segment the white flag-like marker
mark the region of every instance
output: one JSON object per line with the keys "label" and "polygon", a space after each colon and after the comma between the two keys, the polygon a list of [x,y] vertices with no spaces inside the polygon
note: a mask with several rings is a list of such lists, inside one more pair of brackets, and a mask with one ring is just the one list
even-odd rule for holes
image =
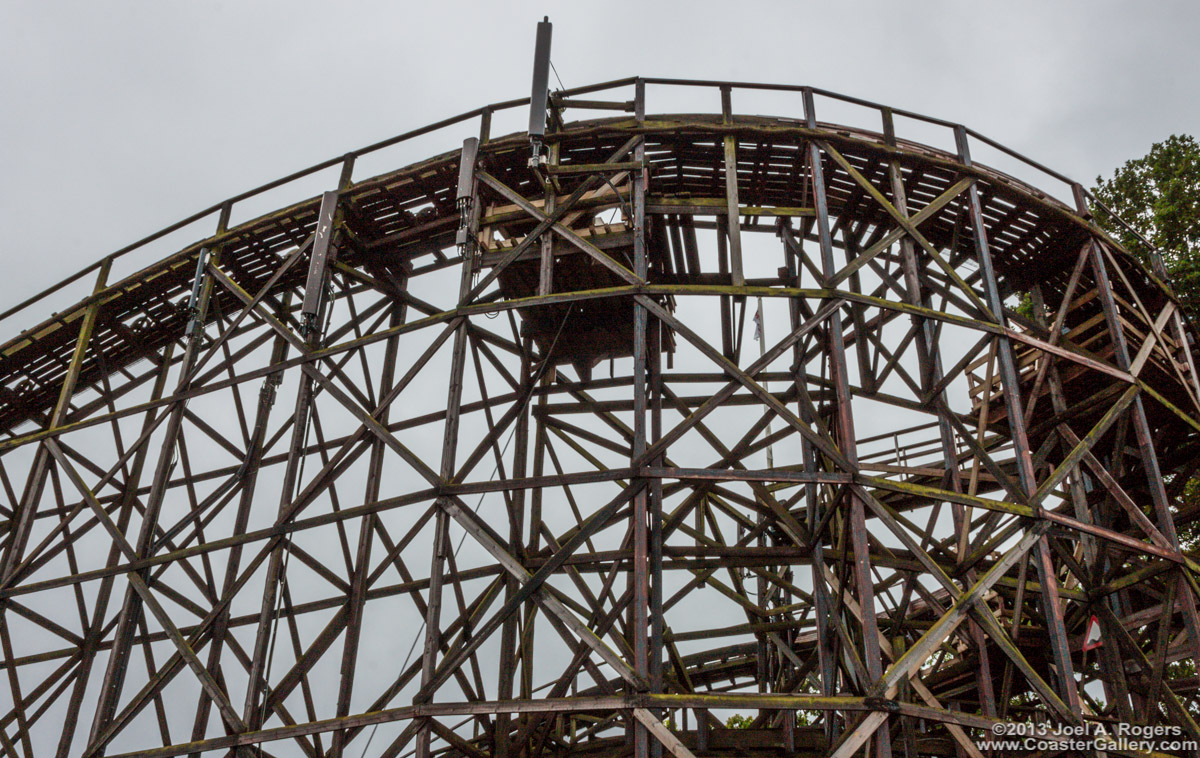
{"label": "white flag-like marker", "polygon": [[1085,652],[1103,645],[1099,622],[1097,616],[1092,615],[1087,625],[1082,646],[1082,651]]}

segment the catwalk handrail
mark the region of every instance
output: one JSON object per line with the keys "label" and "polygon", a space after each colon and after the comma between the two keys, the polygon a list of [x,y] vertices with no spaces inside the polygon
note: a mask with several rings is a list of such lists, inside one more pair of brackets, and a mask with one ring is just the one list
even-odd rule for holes
{"label": "catwalk handrail", "polygon": [[[493,113],[529,105],[530,97],[492,103],[400,134],[326,160],[230,197],[115,251],[53,285],[0,313],[0,323],[122,257],[172,233],[215,214],[230,214],[234,205],[316,173],[386,148],[477,118],[490,118]],[[722,88],[801,93],[809,90],[813,95],[877,111],[881,118],[888,114],[954,130],[961,127],[965,134],[1043,174],[1067,185],[1071,192],[1078,192],[1113,218],[1151,250],[1155,250],[1154,246],[1077,182],[968,127],[946,120],[815,87],[796,85],[713,80],[643,77],[627,77],[610,81],[555,91],[559,98],[601,92],[640,83],[649,86]]]}

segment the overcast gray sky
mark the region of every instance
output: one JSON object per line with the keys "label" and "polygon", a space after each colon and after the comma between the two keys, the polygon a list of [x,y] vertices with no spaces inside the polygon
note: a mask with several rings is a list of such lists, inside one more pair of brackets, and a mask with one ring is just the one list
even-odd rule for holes
{"label": "overcast gray sky", "polygon": [[[752,80],[810,84],[965,123],[1086,183],[1172,133],[1200,133],[1200,106],[1194,82],[1200,61],[1200,5],[1184,2],[1022,2],[991,5],[963,2],[884,3],[782,2],[476,2],[87,2],[5,0],[0,6],[2,222],[8,233],[0,309],[109,252],[223,198],[320,160],[487,102],[528,95],[535,22],[548,13],[555,24],[553,61],[567,87],[634,75]],[[456,145],[429,146],[433,153]]]}
{"label": "overcast gray sky", "polygon": [[[965,2],[882,3],[784,2],[412,2],[241,2],[0,0],[0,220],[6,233],[0,282],[0,311],[116,249],[202,208],[313,163],[480,105],[528,95],[535,23],[547,13],[555,23],[552,59],[564,85],[571,87],[634,75],[762,81],[812,85],[967,124],[1087,184],[1172,133],[1200,134],[1200,107],[1194,82],[1200,62],[1200,8],[1193,3],[1033,2],[988,6]],[[356,178],[456,147],[460,141],[441,134]],[[696,101],[650,99],[649,109],[713,111],[712,91],[695,90]],[[393,626],[375,624],[378,646],[395,645]],[[0,324],[0,341],[34,319]],[[171,240],[176,249],[211,230],[211,226]],[[308,196],[333,184],[303,187]],[[798,101],[791,110],[772,115],[800,116]]]}

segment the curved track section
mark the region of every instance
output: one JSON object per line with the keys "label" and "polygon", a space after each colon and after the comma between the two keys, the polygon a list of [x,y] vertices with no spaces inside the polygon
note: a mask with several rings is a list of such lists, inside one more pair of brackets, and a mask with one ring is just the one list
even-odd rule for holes
{"label": "curved track section", "polygon": [[[430,127],[480,126],[461,148],[377,177],[354,180],[352,153],[331,192],[228,229],[233,201],[211,209],[218,232],[130,276],[109,280],[116,255],[67,280],[92,292],[0,346],[0,482],[4,494],[0,605],[0,751],[9,756],[479,756],[760,754],[973,756],[999,720],[1169,724],[1198,740],[1194,667],[1200,651],[1196,564],[1177,534],[1197,516],[1174,506],[1199,457],[1200,387],[1188,346],[1194,338],[1165,285],[1094,225],[1081,187],[1065,184],[1070,204],[972,160],[971,149],[999,150],[1023,170],[1048,171],[961,127],[810,89],[636,79],[554,96],[545,163],[531,168],[526,135],[489,138],[491,115],[522,103],[503,103]],[[719,113],[645,116],[648,86],[722,96]],[[788,95],[789,118],[734,115],[743,92]],[[938,150],[896,136],[898,118],[943,129],[956,149]],[[874,125],[845,127],[816,120],[820,104],[866,106]],[[54,289],[1,316],[11,335],[65,291]],[[619,112],[614,118],[570,120],[594,108]],[[1091,624],[1104,644],[1082,650]]]}

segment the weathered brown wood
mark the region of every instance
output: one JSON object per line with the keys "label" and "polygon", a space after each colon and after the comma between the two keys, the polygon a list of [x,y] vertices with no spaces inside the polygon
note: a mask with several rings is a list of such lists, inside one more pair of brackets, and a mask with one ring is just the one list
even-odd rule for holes
{"label": "weathered brown wood", "polygon": [[[818,89],[781,87],[802,119],[736,115],[744,83],[631,79],[551,96],[542,161],[530,166],[528,134],[491,137],[491,115],[524,103],[500,103],[402,137],[463,125],[481,134],[459,150],[354,183],[355,159],[395,140],[326,163],[343,171],[332,200],[309,199],[230,229],[230,211],[252,193],[221,204],[216,234],[115,283],[102,276],[87,295],[40,321],[31,301],[0,317],[26,319],[0,350],[0,668],[10,693],[0,717],[0,753],[22,755],[179,755],[226,751],[433,757],[682,756],[735,746],[748,755],[907,755],[983,755],[977,736],[1001,718],[1162,722],[1195,731],[1188,709],[1196,681],[1173,672],[1200,640],[1195,557],[1180,548],[1173,501],[1200,448],[1200,391],[1186,325],[1164,286],[1093,224],[1079,190],[1075,207],[969,160],[977,134],[957,127],[954,154],[904,141],[892,109],[852,100],[884,123],[839,126],[817,122]],[[708,114],[647,115],[647,83],[710,94]],[[397,624],[385,666],[367,643],[395,613],[425,622]],[[1101,617],[1104,648],[1084,658],[1078,643],[1092,612]],[[617,119],[564,122],[574,108],[618,110]],[[752,728],[726,730],[713,712],[738,710]],[[1034,319],[1014,313],[1012,296],[1031,287]],[[777,234],[777,248],[750,245],[750,232]],[[292,414],[272,412],[276,392],[286,394]],[[756,340],[753,299],[766,320]]]}

